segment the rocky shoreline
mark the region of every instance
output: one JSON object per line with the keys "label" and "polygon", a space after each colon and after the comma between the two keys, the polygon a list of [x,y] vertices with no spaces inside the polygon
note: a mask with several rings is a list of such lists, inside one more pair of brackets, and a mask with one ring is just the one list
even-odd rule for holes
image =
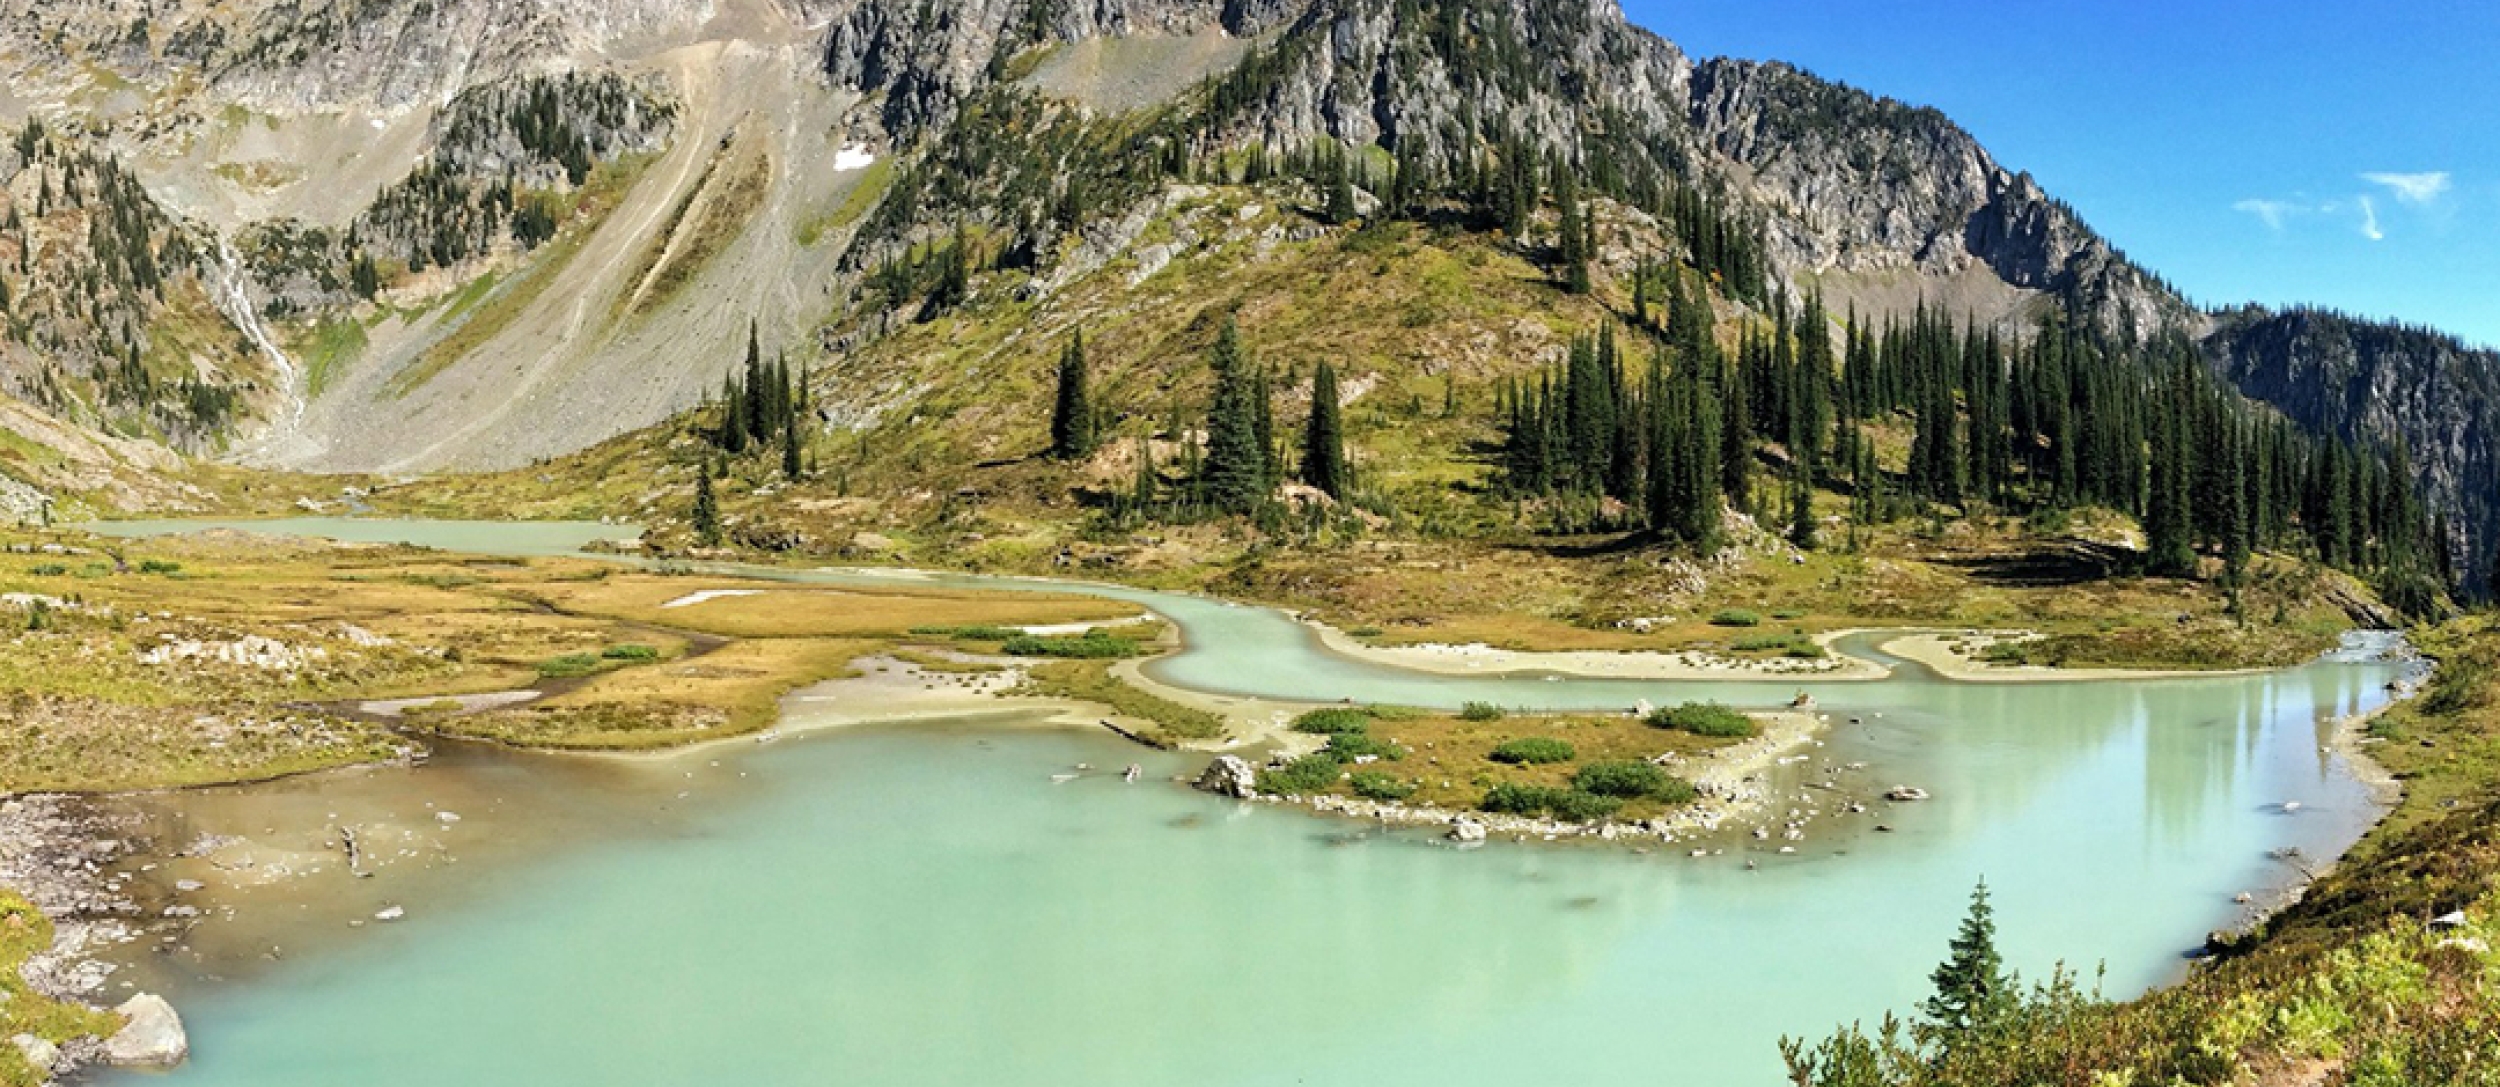
{"label": "rocky shoreline", "polygon": [[[52,999],[98,1006],[114,970],[103,955],[145,937],[143,908],[126,893],[129,876],[110,873],[110,864],[131,854],[131,827],[75,797],[35,795],[0,800],[0,884],[34,904],[53,924],[54,942],[21,965],[20,975],[33,992]],[[187,1038],[172,1007],[157,996],[136,993],[114,1009],[126,1025],[109,1038],[83,1037],[57,1046],[25,1034],[9,1039],[34,1067],[57,1078],[100,1064],[164,1068],[181,1062],[188,1054]]]}

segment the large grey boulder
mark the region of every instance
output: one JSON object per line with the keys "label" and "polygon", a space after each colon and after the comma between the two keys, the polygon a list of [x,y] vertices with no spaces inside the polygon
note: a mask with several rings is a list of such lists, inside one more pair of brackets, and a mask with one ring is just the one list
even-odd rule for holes
{"label": "large grey boulder", "polygon": [[1249,799],[1256,796],[1257,779],[1255,770],[1245,760],[1233,755],[1220,755],[1197,778],[1196,787],[1204,791],[1239,799]]}
{"label": "large grey boulder", "polygon": [[117,1066],[172,1067],[187,1059],[188,1047],[187,1036],[178,1015],[170,1004],[157,995],[141,993],[114,1009],[128,1024],[106,1041],[107,1058]]}

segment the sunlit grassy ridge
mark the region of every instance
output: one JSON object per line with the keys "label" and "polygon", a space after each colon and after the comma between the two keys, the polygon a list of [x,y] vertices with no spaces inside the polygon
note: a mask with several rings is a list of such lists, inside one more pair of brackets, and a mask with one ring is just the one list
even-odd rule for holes
{"label": "sunlit grassy ridge", "polygon": [[[1498,394],[1507,382],[1532,378],[1562,356],[1571,337],[1614,326],[1636,364],[1647,363],[1623,268],[1599,275],[1593,295],[1566,293],[1527,248],[1498,235],[1416,223],[1320,228],[1294,186],[1181,187],[1144,219],[1133,245],[1045,293],[1011,289],[1013,276],[979,278],[972,301],[923,322],[861,312],[838,316],[829,332],[853,344],[816,371],[815,402],[832,424],[811,431],[795,483],[772,454],[727,459],[718,485],[728,545],[752,556],[895,562],[997,572],[1082,573],[1155,586],[1202,588],[1310,609],[1341,626],[1377,628],[1382,642],[1477,641],[1517,648],[1705,648],[1775,656],[1817,631],[1868,624],[2040,628],[2053,637],[2026,647],[2032,663],[2219,668],[2292,663],[2328,646],[2367,592],[2344,577],[2291,558],[2260,559],[2235,603],[2213,583],[2130,576],[2140,537],[2130,517],[2087,510],[2038,524],[1982,511],[1948,522],[1906,520],[1853,532],[1847,493],[1817,494],[1825,546],[1800,554],[1772,534],[1735,525],[1725,557],[1697,558],[1634,534],[1552,536],[1543,511],[1498,493]],[[1105,514],[1152,455],[1165,488],[1176,487],[1211,391],[1207,352],[1225,315],[1235,316],[1252,356],[1274,376],[1279,444],[1291,444],[1309,400],[1308,375],[1324,360],[1341,374],[1346,434],[1359,492],[1354,501],[1259,528],[1236,522],[1126,524]],[[636,517],[660,548],[686,548],[696,469],[718,412],[709,410],[525,470],[385,487],[374,501],[390,512],[440,516]],[[1092,459],[1069,465],[1045,457],[1055,363],[1081,329],[1105,439]],[[1868,433],[1885,471],[1906,471],[1912,437],[1905,422],[1877,420]],[[1705,619],[1728,606],[1776,617],[1747,645]],[[1776,493],[1783,469],[1772,446],[1752,468],[1756,493]],[[1720,299],[1722,339],[1761,316]],[[1627,255],[1658,239],[1626,222]]]}

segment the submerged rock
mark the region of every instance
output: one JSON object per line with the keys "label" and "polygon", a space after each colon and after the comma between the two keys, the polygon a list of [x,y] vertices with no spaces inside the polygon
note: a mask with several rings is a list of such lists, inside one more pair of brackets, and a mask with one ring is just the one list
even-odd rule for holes
{"label": "submerged rock", "polygon": [[1241,799],[1250,799],[1257,795],[1257,778],[1255,770],[1244,760],[1234,755],[1221,755],[1208,765],[1196,781],[1195,787],[1218,795]]}
{"label": "submerged rock", "polygon": [[157,995],[143,993],[133,997],[114,1010],[126,1020],[126,1025],[105,1042],[106,1057],[117,1066],[168,1067],[180,1064],[188,1055],[187,1036],[178,1015],[170,1004]]}
{"label": "submerged rock", "polygon": [[1896,802],[1911,802],[1931,800],[1930,794],[1924,789],[1908,786],[1896,786],[1884,794],[1885,799]]}

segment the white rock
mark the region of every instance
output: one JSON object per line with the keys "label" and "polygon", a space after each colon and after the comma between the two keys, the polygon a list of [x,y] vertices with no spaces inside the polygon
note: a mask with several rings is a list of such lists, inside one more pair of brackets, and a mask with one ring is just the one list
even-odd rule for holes
{"label": "white rock", "polygon": [[1486,840],[1488,831],[1485,825],[1473,819],[1463,817],[1453,822],[1447,836],[1449,840],[1464,843],[1480,843]]}
{"label": "white rock", "polygon": [[1219,756],[1205,769],[1195,783],[1196,788],[1219,795],[1241,799],[1256,797],[1257,773],[1245,760],[1230,754]]}
{"label": "white rock", "polygon": [[62,1055],[58,1047],[46,1040],[30,1034],[19,1034],[11,1037],[10,1042],[17,1047],[28,1065],[41,1075],[48,1076],[60,1070]]}
{"label": "white rock", "polygon": [[405,911],[403,907],[397,906],[391,906],[377,912],[374,919],[382,922],[394,922],[405,918]]}
{"label": "white rock", "polygon": [[126,1025],[106,1042],[106,1056],[115,1065],[148,1067],[170,1067],[180,1064],[188,1055],[187,1037],[179,1017],[171,1005],[160,997],[142,992],[113,1010],[126,1020]]}

